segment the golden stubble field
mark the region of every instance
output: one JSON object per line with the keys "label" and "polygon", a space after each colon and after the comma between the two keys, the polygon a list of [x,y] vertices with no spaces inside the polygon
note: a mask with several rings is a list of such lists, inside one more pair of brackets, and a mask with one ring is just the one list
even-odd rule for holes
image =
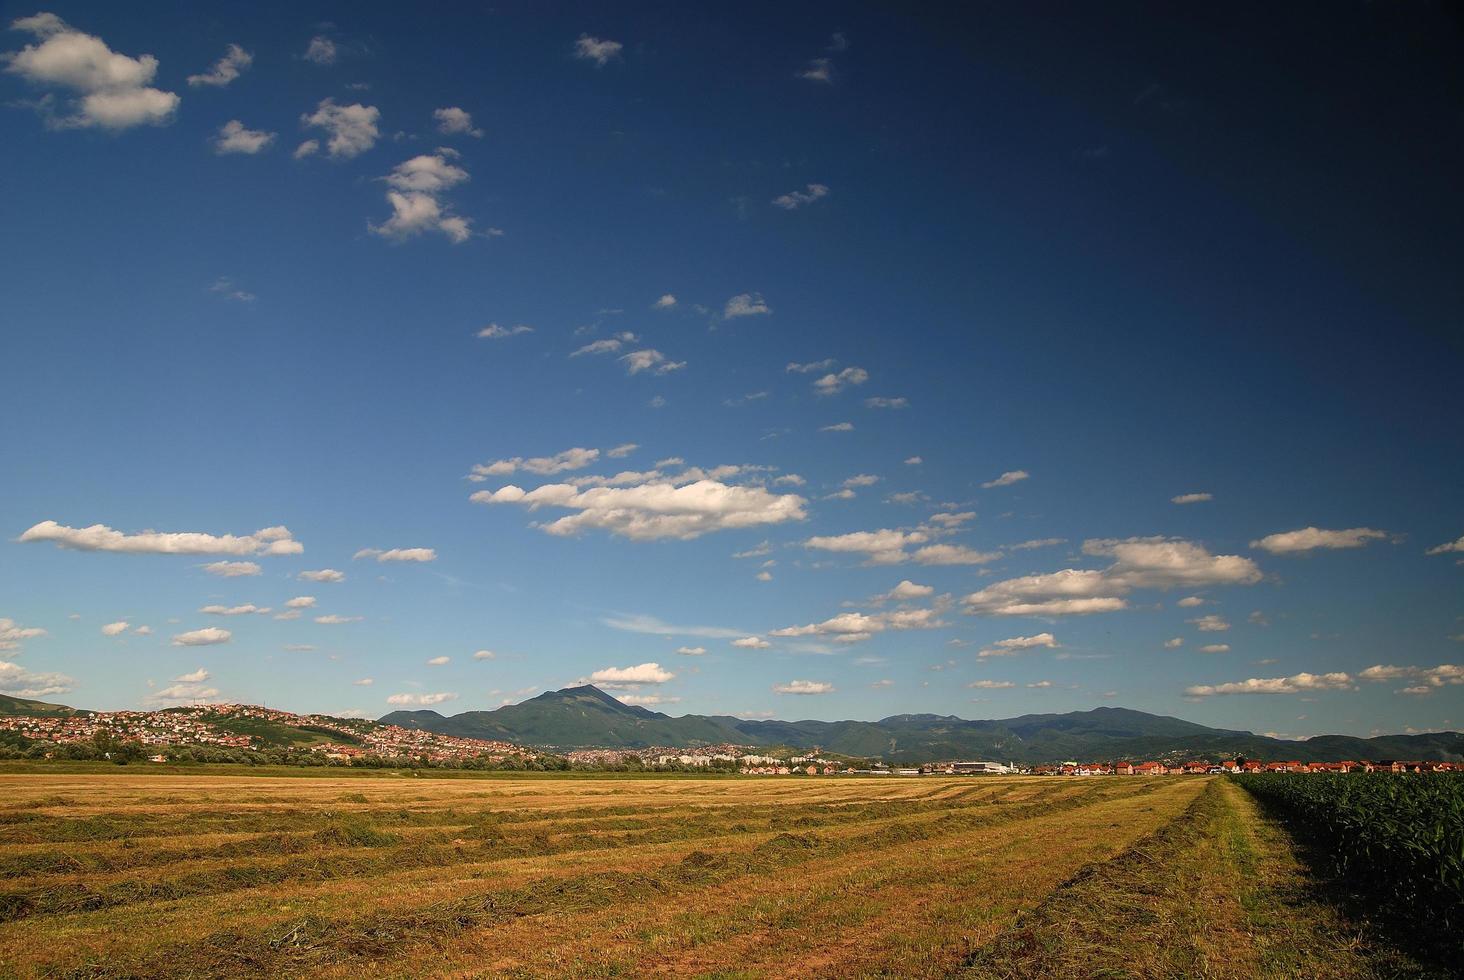
{"label": "golden stubble field", "polygon": [[[1371,975],[1283,922],[1264,923],[1266,891],[1298,877],[1285,842],[1259,821],[1247,797],[1227,782],[1202,778],[614,779],[200,776],[128,774],[0,774],[0,968],[6,976],[947,976],[1074,975],[1108,958],[1131,975],[1255,975],[1263,959],[1285,975]],[[1074,934],[1071,920],[1113,899],[1097,929]],[[1288,911],[1313,932],[1320,910]],[[1236,933],[1249,931],[1248,952],[1234,951]],[[1097,880],[1106,882],[1103,896],[1081,896]]]}

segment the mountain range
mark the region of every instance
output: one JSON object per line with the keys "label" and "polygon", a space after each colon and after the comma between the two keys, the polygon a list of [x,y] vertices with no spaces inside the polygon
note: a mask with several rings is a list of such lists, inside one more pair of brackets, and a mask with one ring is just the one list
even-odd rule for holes
{"label": "mountain range", "polygon": [[514,705],[447,716],[432,710],[396,711],[381,717],[380,722],[449,735],[502,740],[565,750],[590,747],[636,749],[657,746],[694,747],[724,743],[768,747],[818,748],[843,755],[909,762],[959,758],[1037,763],[1067,760],[1139,759],[1185,755],[1211,759],[1239,755],[1257,759],[1315,761],[1402,759],[1464,761],[1464,735],[1452,732],[1361,738],[1331,734],[1300,741],[1276,739],[1246,731],[1216,729],[1172,717],[1115,707],[993,720],[971,720],[932,714],[902,714],[875,721],[797,721],[751,720],[730,716],[685,715],[678,717],[623,703],[590,684],[548,692]]}

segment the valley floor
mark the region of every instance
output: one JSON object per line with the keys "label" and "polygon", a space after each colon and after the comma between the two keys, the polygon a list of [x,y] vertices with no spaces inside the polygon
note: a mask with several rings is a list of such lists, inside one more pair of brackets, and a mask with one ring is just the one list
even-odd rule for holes
{"label": "valley floor", "polygon": [[0,976],[586,976],[1341,977],[1430,976],[1315,895],[1288,837],[1228,780],[1203,777],[627,780],[459,779],[114,775],[68,774],[0,776]]}

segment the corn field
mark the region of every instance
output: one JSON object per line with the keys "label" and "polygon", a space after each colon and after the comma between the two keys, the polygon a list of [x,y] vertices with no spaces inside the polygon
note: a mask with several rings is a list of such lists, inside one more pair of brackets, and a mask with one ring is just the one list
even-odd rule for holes
{"label": "corn field", "polygon": [[1464,924],[1464,779],[1446,775],[1369,774],[1259,774],[1234,777],[1244,788],[1287,820],[1334,874],[1385,915],[1405,924],[1420,938],[1434,937],[1464,955],[1464,943],[1458,931]]}

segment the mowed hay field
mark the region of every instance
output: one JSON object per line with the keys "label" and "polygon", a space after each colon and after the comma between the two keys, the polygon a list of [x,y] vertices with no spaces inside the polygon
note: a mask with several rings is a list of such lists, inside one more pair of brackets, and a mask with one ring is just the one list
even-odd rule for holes
{"label": "mowed hay field", "polygon": [[1210,778],[457,778],[128,774],[0,775],[0,974],[7,976],[829,976],[1358,976],[1422,974],[1413,964],[1372,954],[1358,931],[1309,896],[1289,842],[1234,783]]}

